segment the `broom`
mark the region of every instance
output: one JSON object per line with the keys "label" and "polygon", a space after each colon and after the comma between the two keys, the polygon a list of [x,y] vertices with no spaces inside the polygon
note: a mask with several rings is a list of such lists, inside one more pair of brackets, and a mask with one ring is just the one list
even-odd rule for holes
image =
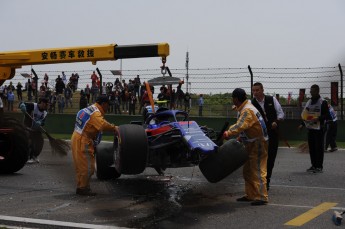
{"label": "broom", "polygon": [[[297,148],[298,148],[300,153],[309,153],[309,147],[308,142],[304,142],[300,144],[299,144]],[[304,109],[301,114],[301,117],[303,121],[313,120],[312,119],[316,116],[314,116],[310,114],[309,113],[306,109]],[[300,125],[299,129],[300,129],[304,126]]]}
{"label": "broom", "polygon": [[[68,152],[69,150],[70,152],[70,144],[67,142],[61,139],[56,139],[49,134],[42,126],[39,126],[41,131],[46,135],[49,141],[50,145],[52,149],[53,154],[57,154],[60,156],[66,156]],[[35,120],[26,112],[25,112],[27,116],[31,118],[34,122]]]}
{"label": "broom", "polygon": [[297,146],[297,147],[300,153],[309,153],[309,147],[308,142],[304,142],[300,144]]}

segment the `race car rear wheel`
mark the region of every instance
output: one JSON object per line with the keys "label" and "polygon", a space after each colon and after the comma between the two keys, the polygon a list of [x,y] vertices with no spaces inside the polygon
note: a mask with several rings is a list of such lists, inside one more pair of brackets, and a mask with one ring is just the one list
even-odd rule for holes
{"label": "race car rear wheel", "polygon": [[35,156],[33,157],[38,157],[40,154],[43,148],[44,143],[44,139],[42,135],[41,131],[33,130],[29,130],[30,142],[31,155]]}
{"label": "race car rear wheel", "polygon": [[144,128],[141,126],[133,124],[127,124],[119,126],[119,136],[117,137],[117,141],[114,141],[115,159],[115,167],[118,173],[123,174],[140,174],[145,170],[147,161],[148,151],[148,145],[147,136]]}
{"label": "race car rear wheel", "polygon": [[0,125],[0,174],[4,174],[13,173],[18,171],[24,166],[28,159],[29,149],[29,143],[28,141],[29,137],[25,128],[21,123],[21,122],[15,119],[11,118],[7,116],[1,116]]}
{"label": "race car rear wheel", "polygon": [[245,149],[244,145],[234,139],[231,139],[223,144],[216,153],[209,156],[201,160],[199,167],[201,171],[205,177],[209,182],[214,183],[218,182],[223,179],[242,166],[246,162],[248,158],[248,154]]}
{"label": "race car rear wheel", "polygon": [[101,142],[96,148],[95,150],[96,160],[96,175],[98,179],[102,180],[106,180],[120,178],[121,174],[117,172],[114,166],[114,146],[113,144]]}

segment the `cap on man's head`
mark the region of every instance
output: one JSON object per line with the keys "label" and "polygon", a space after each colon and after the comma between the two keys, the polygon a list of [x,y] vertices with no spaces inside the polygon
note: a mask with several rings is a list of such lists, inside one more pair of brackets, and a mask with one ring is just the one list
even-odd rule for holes
{"label": "cap on man's head", "polygon": [[107,96],[103,95],[99,96],[96,100],[96,102],[99,104],[106,103],[104,102],[109,103],[109,98]]}
{"label": "cap on man's head", "polygon": [[236,98],[240,101],[242,102],[246,100],[246,93],[244,89],[240,88],[236,88],[232,93],[232,98]]}

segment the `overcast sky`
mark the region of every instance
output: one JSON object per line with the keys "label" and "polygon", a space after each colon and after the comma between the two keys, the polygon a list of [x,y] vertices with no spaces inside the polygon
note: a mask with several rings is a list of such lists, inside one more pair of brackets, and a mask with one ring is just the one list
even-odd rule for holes
{"label": "overcast sky", "polygon": [[[217,67],[234,68],[251,66],[256,67],[316,67],[335,66],[339,63],[345,64],[345,0],[339,0],[178,0],[164,1],[160,0],[92,0],[0,0],[0,16],[1,34],[0,51],[8,51],[106,44],[115,43],[121,45],[144,44],[166,42],[170,44],[170,54],[166,64],[171,68],[184,68],[186,52],[190,53],[190,68],[210,68]],[[157,68],[161,65],[160,58],[123,60],[122,69],[148,69]],[[78,64],[56,65],[54,69],[75,70]],[[106,65],[119,69],[120,60]],[[36,66],[35,69],[43,71],[46,66]],[[88,68],[95,68],[90,64],[82,66]]]}

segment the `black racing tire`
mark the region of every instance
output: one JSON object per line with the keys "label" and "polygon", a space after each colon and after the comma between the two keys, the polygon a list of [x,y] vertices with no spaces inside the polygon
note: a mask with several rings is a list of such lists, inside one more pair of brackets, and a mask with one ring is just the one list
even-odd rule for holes
{"label": "black racing tire", "polygon": [[106,180],[120,178],[121,174],[117,172],[114,166],[114,145],[110,143],[102,142],[96,147],[95,151],[96,159],[96,175],[98,179],[102,180]]}
{"label": "black racing tire", "polygon": [[34,156],[34,157],[38,157],[40,154],[43,148],[44,143],[44,139],[42,134],[41,131],[37,130],[28,130],[30,138],[30,143],[29,141],[31,152],[30,154]]}
{"label": "black racing tire", "polygon": [[216,183],[220,181],[242,166],[246,162],[248,158],[248,154],[245,149],[244,145],[234,139],[231,139],[223,144],[221,147],[219,147],[217,152],[201,160],[199,167],[202,173],[208,181],[212,183]]}
{"label": "black racing tire", "polygon": [[1,155],[0,164],[0,174],[7,174],[14,173],[18,171],[23,168],[28,159],[29,149],[29,137],[27,133],[26,129],[21,122],[15,119],[11,118],[7,116],[2,116],[0,123],[0,157]]}
{"label": "black racing tire", "polygon": [[148,153],[148,142],[146,133],[144,128],[141,126],[132,124],[119,125],[119,135],[114,142],[115,158],[115,167],[118,173],[131,175],[134,174],[140,174],[145,170],[147,161]]}

